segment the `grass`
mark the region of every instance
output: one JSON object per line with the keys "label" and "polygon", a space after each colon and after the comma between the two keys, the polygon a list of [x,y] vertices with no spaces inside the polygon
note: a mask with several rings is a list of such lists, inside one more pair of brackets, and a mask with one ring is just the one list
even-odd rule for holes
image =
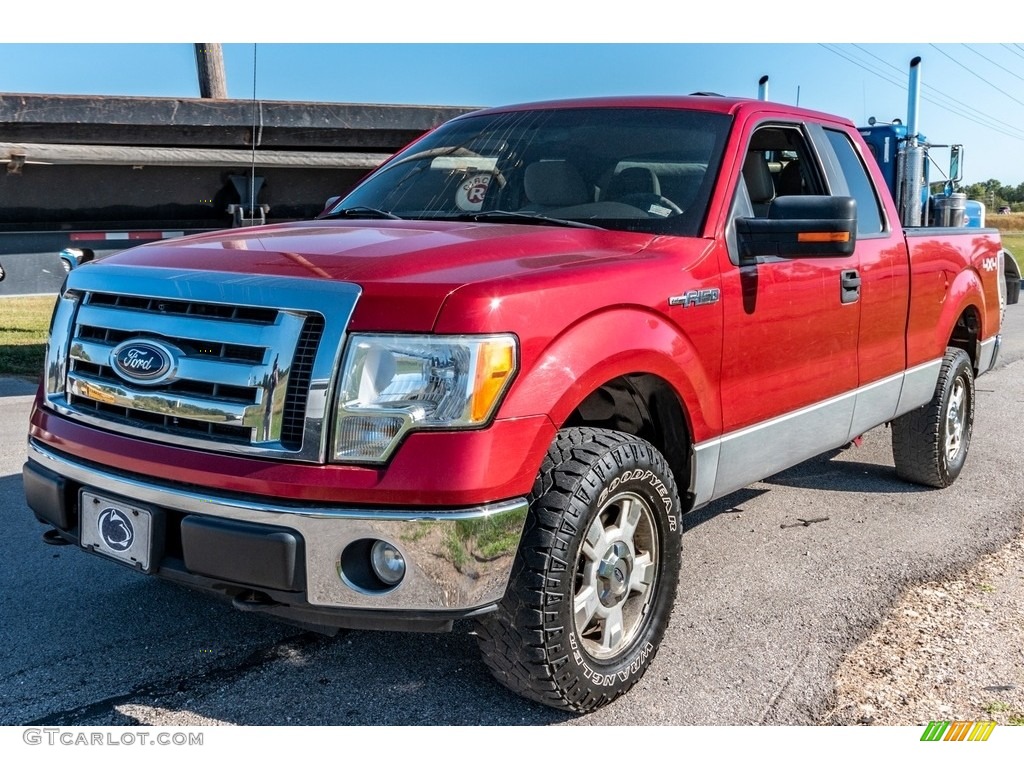
{"label": "grass", "polygon": [[1018,213],[997,215],[990,212],[986,217],[986,226],[998,228],[1003,246],[1011,252],[1017,259],[1020,264],[1024,259],[1024,213]]}
{"label": "grass", "polygon": [[1024,213],[1000,214],[993,214],[990,210],[986,216],[986,226],[994,227],[1005,233],[1011,233],[1016,232],[1024,237]]}
{"label": "grass", "polygon": [[28,297],[11,297],[0,299],[0,375],[37,378],[41,375],[44,363],[45,346],[50,320],[56,296],[32,296]]}
{"label": "grass", "polygon": [[1001,239],[1003,246],[1007,249],[1021,262],[1024,258],[1024,233],[1013,234],[1001,233]]}

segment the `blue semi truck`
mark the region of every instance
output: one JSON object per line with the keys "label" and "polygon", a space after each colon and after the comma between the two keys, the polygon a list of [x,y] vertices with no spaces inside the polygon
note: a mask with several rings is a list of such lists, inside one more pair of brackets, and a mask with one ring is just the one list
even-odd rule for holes
{"label": "blue semi truck", "polygon": [[[920,56],[910,61],[910,81],[907,125],[898,120],[883,124],[870,118],[868,126],[859,129],[875,158],[904,218],[902,223],[909,228],[922,226],[984,228],[986,224],[986,210],[983,202],[967,199],[966,195],[955,191],[956,184],[962,180],[963,147],[959,144],[946,145],[932,144],[917,129],[920,94]],[[1002,256],[1007,303],[1016,303],[1020,293],[1021,270],[1013,254],[1004,248]],[[932,184],[930,170],[939,167],[929,153],[936,148],[949,148],[949,171],[942,180]]]}

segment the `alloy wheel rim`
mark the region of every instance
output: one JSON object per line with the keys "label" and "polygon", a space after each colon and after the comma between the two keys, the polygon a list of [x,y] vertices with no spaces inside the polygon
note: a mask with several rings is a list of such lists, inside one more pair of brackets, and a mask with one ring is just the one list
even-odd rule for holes
{"label": "alloy wheel rim", "polygon": [[962,449],[966,418],[967,405],[966,400],[966,385],[962,376],[958,376],[954,382],[946,412],[945,447],[945,454],[948,462],[953,462],[957,457]]}
{"label": "alloy wheel rim", "polygon": [[649,504],[639,495],[628,491],[614,495],[604,503],[589,527],[582,543],[576,567],[573,614],[576,634],[587,653],[595,659],[606,659],[614,657],[630,646],[645,623],[656,589],[658,555],[655,516]]}

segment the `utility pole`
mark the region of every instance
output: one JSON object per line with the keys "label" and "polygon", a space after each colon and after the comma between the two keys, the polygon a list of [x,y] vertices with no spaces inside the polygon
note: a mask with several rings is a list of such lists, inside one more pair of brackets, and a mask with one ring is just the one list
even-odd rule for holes
{"label": "utility pole", "polygon": [[195,43],[194,45],[201,98],[226,99],[227,93],[226,76],[222,48],[221,44],[207,43]]}

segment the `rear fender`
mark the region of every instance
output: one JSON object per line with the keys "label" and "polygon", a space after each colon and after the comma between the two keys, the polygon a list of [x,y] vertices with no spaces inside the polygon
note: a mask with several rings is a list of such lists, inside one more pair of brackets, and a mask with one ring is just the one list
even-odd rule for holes
{"label": "rear fender", "polygon": [[[980,275],[971,268],[961,272],[953,278],[932,339],[932,359],[943,358],[947,346],[964,346],[976,367],[980,356],[979,343],[998,332],[999,318],[998,284],[993,283],[989,292],[995,292],[992,297],[987,296],[986,288]],[[953,344],[954,339],[964,336],[965,332],[971,337],[971,344]],[[966,318],[966,325],[958,328],[960,318]]]}

